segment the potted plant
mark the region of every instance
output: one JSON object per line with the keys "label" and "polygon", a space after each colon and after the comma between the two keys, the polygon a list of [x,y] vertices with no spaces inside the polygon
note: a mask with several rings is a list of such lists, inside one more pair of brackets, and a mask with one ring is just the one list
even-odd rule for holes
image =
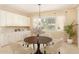
{"label": "potted plant", "polygon": [[75,34],[74,30],[73,29],[73,24],[69,24],[71,25],[68,25],[64,27],[64,31],[68,34],[68,37],[67,42],[71,44],[73,41],[72,39]]}

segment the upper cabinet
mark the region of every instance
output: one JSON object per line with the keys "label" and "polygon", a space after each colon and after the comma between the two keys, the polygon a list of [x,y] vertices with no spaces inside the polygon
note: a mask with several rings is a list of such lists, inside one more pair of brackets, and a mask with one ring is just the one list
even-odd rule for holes
{"label": "upper cabinet", "polygon": [[[19,25],[22,26],[27,26],[25,25],[30,26],[30,18],[28,17],[23,16],[19,15],[17,16],[18,18],[18,20],[15,20],[16,24],[19,26]],[[17,24],[17,23],[18,23],[19,24]]]}
{"label": "upper cabinet", "polygon": [[[6,24],[7,22],[6,26],[14,26],[15,22],[14,23],[15,17],[14,18],[15,15],[14,14],[7,12],[6,18],[7,16],[6,21],[7,19]],[[18,19],[17,18],[17,20],[18,20]]]}
{"label": "upper cabinet", "polygon": [[17,14],[12,13],[0,10],[0,26],[30,26],[30,18],[26,16],[22,16]]}
{"label": "upper cabinet", "polygon": [[5,26],[6,24],[6,20],[7,22],[6,18],[7,20],[6,13],[5,11],[0,11],[0,26]]}

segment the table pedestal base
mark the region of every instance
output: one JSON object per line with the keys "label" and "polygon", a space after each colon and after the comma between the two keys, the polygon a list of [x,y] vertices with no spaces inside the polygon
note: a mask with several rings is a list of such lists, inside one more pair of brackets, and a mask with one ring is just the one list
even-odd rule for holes
{"label": "table pedestal base", "polygon": [[44,54],[39,50],[38,50],[33,54]]}
{"label": "table pedestal base", "polygon": [[37,51],[33,54],[43,54],[40,49],[40,44],[38,42],[37,47]]}

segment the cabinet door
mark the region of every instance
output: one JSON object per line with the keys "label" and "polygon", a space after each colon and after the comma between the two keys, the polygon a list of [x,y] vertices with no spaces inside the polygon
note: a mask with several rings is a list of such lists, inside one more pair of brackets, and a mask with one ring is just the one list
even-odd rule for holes
{"label": "cabinet door", "polygon": [[19,26],[24,26],[24,20],[22,16],[18,15],[18,17],[17,22]]}
{"label": "cabinet door", "polygon": [[17,24],[20,26],[29,26],[30,25],[30,21],[29,18],[28,18],[24,16],[19,15],[17,20]]}
{"label": "cabinet door", "polygon": [[0,11],[0,26],[5,26],[7,24],[7,20],[6,13],[5,11]]}
{"label": "cabinet door", "polygon": [[15,19],[13,14],[11,13],[7,13],[7,25],[5,26],[13,26],[14,24],[14,19]]}
{"label": "cabinet door", "polygon": [[25,19],[27,27],[28,26],[30,26],[30,18],[28,17],[26,18]]}
{"label": "cabinet door", "polygon": [[30,26],[30,19],[28,17],[24,17],[22,18],[23,26]]}

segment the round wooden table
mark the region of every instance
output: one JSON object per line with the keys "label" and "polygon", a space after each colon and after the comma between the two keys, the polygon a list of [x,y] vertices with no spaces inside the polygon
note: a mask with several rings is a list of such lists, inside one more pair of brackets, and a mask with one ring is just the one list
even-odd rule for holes
{"label": "round wooden table", "polygon": [[42,54],[42,52],[40,50],[40,44],[46,44],[52,41],[52,39],[48,37],[44,36],[31,36],[26,38],[25,37],[24,41],[30,44],[37,44],[37,52],[36,50],[35,54]]}

